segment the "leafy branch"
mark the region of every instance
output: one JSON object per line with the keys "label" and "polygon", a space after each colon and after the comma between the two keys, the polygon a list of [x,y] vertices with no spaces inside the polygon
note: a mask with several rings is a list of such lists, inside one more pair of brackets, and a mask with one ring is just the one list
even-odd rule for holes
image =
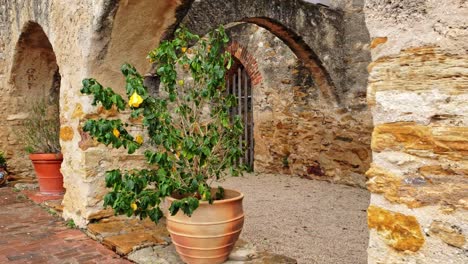
{"label": "leafy branch", "polygon": [[[175,214],[180,210],[190,216],[199,205],[199,201],[204,200],[212,203],[214,199],[222,199],[223,189],[213,190],[210,185],[214,180],[229,176],[237,176],[246,168],[238,162],[243,155],[240,137],[243,132],[242,118],[230,116],[230,109],[235,106],[237,101],[234,95],[228,95],[225,86],[225,73],[232,63],[230,54],[224,51],[228,38],[223,28],[219,27],[202,38],[189,32],[184,27],[176,30],[174,40],[161,42],[159,47],[149,53],[148,59],[157,65],[155,73],[161,80],[161,94],[158,98],[149,95],[141,74],[131,64],[125,64],[120,68],[125,77],[127,102],[110,88],[105,88],[94,79],[84,79],[82,93],[94,96],[93,104],[101,104],[108,110],[114,105],[120,111],[130,108],[132,118],[142,118],[142,124],[146,128],[148,139],[145,143],[149,146],[144,153],[150,169],[138,170],[130,168],[126,171],[114,170],[106,172],[106,186],[112,190],[105,196],[104,205],[113,207],[116,214],[137,215],[141,217],[149,217],[156,223],[163,215],[159,206],[163,198],[170,195],[176,195],[179,199],[172,203],[170,210],[171,214]],[[125,147],[131,155],[144,143],[126,130],[126,125],[120,120],[87,120],[83,129],[99,142],[115,148]],[[195,42],[196,46],[187,47]]]}

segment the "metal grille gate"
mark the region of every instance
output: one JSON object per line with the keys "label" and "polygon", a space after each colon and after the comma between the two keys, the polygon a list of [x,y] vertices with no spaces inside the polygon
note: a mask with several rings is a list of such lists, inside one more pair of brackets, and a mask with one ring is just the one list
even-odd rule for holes
{"label": "metal grille gate", "polygon": [[244,127],[244,133],[241,137],[241,141],[244,142],[244,156],[241,162],[247,165],[253,171],[254,156],[253,119],[252,92],[252,85],[251,80],[243,65],[236,62],[236,66],[227,78],[227,90],[230,94],[234,94],[238,100],[237,106],[231,109],[231,116],[240,115],[243,121]]}

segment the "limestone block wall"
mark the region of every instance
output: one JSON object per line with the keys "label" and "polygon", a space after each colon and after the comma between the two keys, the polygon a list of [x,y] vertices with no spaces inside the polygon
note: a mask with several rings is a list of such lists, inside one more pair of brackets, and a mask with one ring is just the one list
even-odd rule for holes
{"label": "limestone block wall", "polygon": [[369,167],[371,158],[370,147],[370,138],[372,127],[370,115],[366,108],[359,110],[349,111],[344,107],[337,107],[324,97],[308,70],[287,45],[269,31],[254,24],[244,23],[230,27],[227,31],[231,38],[232,44],[228,50],[244,64],[252,79],[253,90],[254,139],[254,168],[255,172],[283,173],[353,185],[365,186],[365,173]]}
{"label": "limestone block wall", "polygon": [[366,23],[372,39],[372,62],[369,66],[368,102],[372,109],[375,129],[372,138],[373,162],[368,172],[368,188],[372,193],[368,216],[368,223],[370,230],[369,263],[467,263],[468,203],[468,32],[468,7],[465,1],[458,0],[448,1],[420,0],[416,1],[396,0],[387,1],[369,0],[365,7]]}

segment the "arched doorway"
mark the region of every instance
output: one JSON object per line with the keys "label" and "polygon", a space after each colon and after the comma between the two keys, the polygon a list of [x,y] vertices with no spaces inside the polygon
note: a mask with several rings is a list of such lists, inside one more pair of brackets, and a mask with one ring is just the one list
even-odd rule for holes
{"label": "arched doorway", "polygon": [[42,27],[36,22],[29,21],[25,25],[20,35],[15,49],[15,53],[9,81],[11,85],[10,88],[4,96],[8,97],[11,102],[14,102],[4,115],[8,123],[10,137],[15,140],[8,141],[7,149],[11,153],[10,160],[12,172],[17,175],[31,177],[32,166],[24,151],[28,146],[26,146],[22,135],[18,135],[18,132],[23,131],[24,123],[27,118],[33,116],[32,109],[40,109],[55,128],[53,134],[43,134],[43,139],[52,141],[54,145],[59,146],[59,142],[58,133],[60,124],[59,115],[59,108],[60,86],[61,78],[54,51],[52,45]]}
{"label": "arched doorway", "polygon": [[232,108],[230,113],[232,117],[238,115],[242,118],[244,126],[244,132],[240,140],[244,143],[244,156],[241,162],[246,165],[247,165],[250,170],[254,170],[254,134],[253,129],[254,125],[253,116],[253,105],[252,88],[253,88],[251,79],[244,65],[240,61],[236,60],[233,66],[227,74],[226,78],[227,80],[226,89],[228,93],[236,96],[237,100],[237,106]]}

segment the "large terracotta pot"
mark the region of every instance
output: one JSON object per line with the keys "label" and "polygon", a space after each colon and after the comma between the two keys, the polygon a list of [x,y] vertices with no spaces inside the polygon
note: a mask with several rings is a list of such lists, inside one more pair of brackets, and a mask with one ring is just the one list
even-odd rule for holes
{"label": "large terracotta pot", "polygon": [[[223,263],[229,256],[241,232],[244,221],[243,207],[242,206],[243,194],[233,190],[225,189],[225,199],[217,201],[210,205],[207,201],[202,201],[190,218],[180,211],[174,216],[167,214],[167,228],[170,234],[176,249],[183,261],[189,264],[212,264]],[[176,199],[172,197],[167,197],[169,204]]]}
{"label": "large terracotta pot", "polygon": [[29,156],[33,164],[39,184],[40,193],[54,195],[63,194],[65,190],[63,186],[63,176],[60,171],[62,160],[63,162],[63,157],[61,153],[56,154],[54,153],[36,153]]}

